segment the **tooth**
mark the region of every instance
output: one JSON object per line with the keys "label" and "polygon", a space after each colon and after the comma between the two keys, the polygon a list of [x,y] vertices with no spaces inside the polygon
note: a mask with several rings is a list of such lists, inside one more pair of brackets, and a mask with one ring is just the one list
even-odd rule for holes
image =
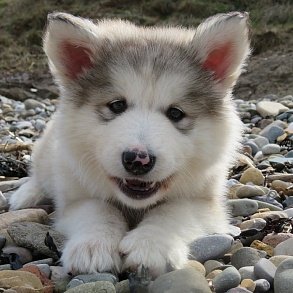
{"label": "tooth", "polygon": [[127,183],[127,181],[124,177],[122,181],[124,182],[122,183],[126,185]]}

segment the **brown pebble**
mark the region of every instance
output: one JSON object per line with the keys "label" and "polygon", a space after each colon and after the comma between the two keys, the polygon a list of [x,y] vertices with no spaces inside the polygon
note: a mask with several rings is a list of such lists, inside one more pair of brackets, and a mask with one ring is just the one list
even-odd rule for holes
{"label": "brown pebble", "polygon": [[243,279],[241,282],[240,286],[245,288],[252,292],[254,292],[256,285],[252,279]]}
{"label": "brown pebble", "polygon": [[218,274],[222,273],[222,270],[217,269],[209,273],[206,277],[206,279],[211,279],[211,280],[215,278]]}
{"label": "brown pebble", "polygon": [[258,240],[254,240],[251,244],[250,247],[260,250],[261,250],[266,252],[268,256],[272,256],[274,251],[273,247],[264,243],[263,242]]}
{"label": "brown pebble", "polygon": [[274,248],[275,247],[280,243],[290,238],[293,238],[293,234],[289,233],[280,233],[276,234],[274,233],[270,233],[264,237],[262,241],[266,244],[267,244]]}

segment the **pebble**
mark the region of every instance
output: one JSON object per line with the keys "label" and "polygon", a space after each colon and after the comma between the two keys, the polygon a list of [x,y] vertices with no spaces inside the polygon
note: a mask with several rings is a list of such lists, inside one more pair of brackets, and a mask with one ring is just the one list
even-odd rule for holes
{"label": "pebble", "polygon": [[259,218],[266,219],[271,218],[271,219],[288,218],[287,214],[285,212],[281,211],[266,211],[264,212],[259,212],[254,214],[249,217],[252,219]]}
{"label": "pebble", "polygon": [[262,147],[262,153],[265,155],[277,154],[280,153],[281,147],[277,144],[268,144]]}
{"label": "pebble", "polygon": [[272,256],[270,259],[270,260],[277,268],[284,260],[291,259],[293,260],[293,256],[283,255],[275,255],[277,256]]}
{"label": "pebble", "polygon": [[263,189],[258,186],[252,185],[241,185],[236,191],[236,196],[239,198],[247,198],[257,196],[261,196],[266,194],[266,193]]}
{"label": "pebble", "polygon": [[225,234],[213,234],[215,235],[210,235],[198,238],[193,242],[190,245],[190,257],[193,259],[198,261],[202,263],[210,259],[216,259],[222,257],[225,253],[229,251],[232,245],[234,239],[230,236]]}
{"label": "pebble", "polygon": [[224,293],[250,293],[252,292],[247,289],[242,287],[237,287],[235,288],[229,289],[229,290]]}
{"label": "pebble", "polygon": [[[211,291],[206,280],[202,275],[202,274],[193,269],[190,268],[186,269],[182,269],[173,271],[160,276],[154,280],[149,289],[149,293],[161,293],[166,292],[171,293],[186,292],[192,292],[211,293]],[[83,291],[86,292],[88,291]]]}
{"label": "pebble", "polygon": [[254,272],[254,266],[244,266],[239,269],[239,272],[241,276],[241,280],[245,279],[249,279],[256,280],[256,278]]}
{"label": "pebble", "polygon": [[290,238],[278,244],[274,249],[274,255],[288,255],[293,256],[293,238]]}
{"label": "pebble", "polygon": [[284,260],[278,267],[275,275],[274,284],[274,292],[277,293],[287,293],[292,292],[293,284],[293,259],[287,259],[289,260]]}
{"label": "pebble", "polygon": [[258,208],[260,209],[267,208],[272,211],[283,211],[283,206],[279,202],[272,198],[267,196],[258,196],[253,198],[258,204]]}
{"label": "pebble", "polygon": [[240,227],[241,230],[250,229],[257,229],[259,230],[263,229],[266,225],[266,221],[264,219],[258,218],[254,218],[256,219],[247,220],[242,222],[239,227]]}
{"label": "pebble", "polygon": [[243,247],[237,251],[232,255],[231,262],[232,265],[239,269],[242,267],[249,266],[254,266],[260,259],[261,258],[259,253],[256,249],[248,247]]}
{"label": "pebble", "polygon": [[110,282],[106,281],[98,281],[96,282],[88,283],[77,286],[70,289],[65,292],[72,293],[115,293],[116,291],[114,285]]}
{"label": "pebble", "polygon": [[0,215],[0,230],[3,229],[7,228],[9,225],[20,222],[24,222],[29,221],[27,222],[47,223],[48,221],[48,216],[46,212],[42,209],[22,209],[24,210],[11,211],[1,214]]}
{"label": "pebble", "polygon": [[258,209],[258,205],[256,201],[249,199],[229,199],[231,200],[227,200],[227,204],[228,208],[231,212],[232,216],[247,216],[255,213]]}
{"label": "pebble", "polygon": [[281,113],[286,111],[290,109],[289,108],[280,103],[276,102],[268,101],[261,101],[256,104],[256,111],[264,118],[266,118],[268,116],[276,116]]}
{"label": "pebble", "polygon": [[210,279],[211,280],[215,278],[215,276],[216,276],[223,271],[219,269],[216,269],[214,270],[208,274],[207,273],[206,279]]}
{"label": "pebble", "polygon": [[97,273],[95,274],[89,274],[79,275],[75,276],[69,283],[68,282],[67,289],[73,288],[82,284],[100,281],[105,281],[110,282],[115,285],[117,283],[117,279],[114,275],[107,273]]}
{"label": "pebble", "polygon": [[248,183],[252,183],[256,185],[263,185],[264,183],[264,177],[261,171],[256,168],[251,167],[244,171],[240,178],[240,183],[244,184]]}
{"label": "pebble", "polygon": [[275,142],[279,136],[283,135],[285,133],[282,127],[276,126],[272,124],[271,124],[267,126],[259,133],[259,134],[265,137],[269,140],[270,143],[275,143]]}
{"label": "pebble", "polygon": [[34,99],[26,99],[24,102],[24,103],[26,110],[34,109],[39,108],[44,108],[45,106],[44,104]]}
{"label": "pebble", "polygon": [[54,230],[49,226],[31,222],[24,222],[22,223],[16,223],[9,226],[8,231],[11,237],[18,246],[26,247],[26,248],[35,250],[39,253],[49,257],[55,258],[57,257],[56,253],[52,251],[46,246],[44,242],[47,232],[49,232],[55,243],[60,252],[66,238],[58,232]]}
{"label": "pebble", "polygon": [[282,242],[283,242],[288,239],[293,238],[293,234],[289,233],[270,233],[264,237],[262,241],[267,244],[274,248],[279,244]]}
{"label": "pebble", "polygon": [[259,279],[265,279],[272,285],[273,283],[277,268],[276,267],[271,261],[265,258],[261,258],[254,266],[254,273],[258,280]]}
{"label": "pebble", "polygon": [[23,247],[13,246],[7,246],[3,248],[3,253],[9,254],[13,253],[18,255],[19,257],[20,262],[23,264],[25,264],[32,261],[33,258],[31,253],[30,250],[27,249]]}
{"label": "pebble", "polygon": [[252,292],[254,292],[254,291],[256,287],[256,285],[252,279],[243,279],[240,284],[240,286],[245,288]]}
{"label": "pebble", "polygon": [[251,243],[250,247],[263,251],[265,251],[268,256],[272,256],[274,252],[274,248],[269,245],[266,244],[261,241],[257,240],[255,240]]}
{"label": "pebble", "polygon": [[208,260],[204,263],[204,267],[206,271],[206,274],[208,274],[217,268],[222,266],[223,264],[220,262],[216,260]]}
{"label": "pebble", "polygon": [[263,148],[265,145],[269,144],[269,140],[265,137],[259,135],[259,136],[253,139],[253,140],[255,143],[256,144],[257,144],[259,148]]}
{"label": "pebble", "polygon": [[255,281],[255,291],[253,292],[257,293],[268,292],[271,287],[270,283],[265,279],[259,279]]}
{"label": "pebble", "polygon": [[223,271],[214,278],[212,283],[217,293],[225,293],[226,291],[239,285],[241,281],[241,277],[239,272],[238,271],[235,267],[229,267]]}
{"label": "pebble", "polygon": [[188,261],[185,267],[188,268],[189,268],[189,267],[194,269],[201,273],[204,277],[206,274],[206,270],[204,265],[197,261],[193,260],[188,260]]}

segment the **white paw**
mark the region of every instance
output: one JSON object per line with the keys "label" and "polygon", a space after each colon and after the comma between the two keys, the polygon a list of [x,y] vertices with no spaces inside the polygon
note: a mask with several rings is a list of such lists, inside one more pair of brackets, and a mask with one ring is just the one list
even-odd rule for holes
{"label": "white paw", "polygon": [[148,269],[150,275],[154,278],[172,269],[179,269],[184,267],[188,259],[188,247],[181,240],[175,241],[154,235],[151,236],[147,235],[141,231],[133,230],[124,237],[120,243],[119,250],[121,254],[125,255],[123,266],[123,270],[127,269],[136,270],[143,266]]}
{"label": "white paw", "polygon": [[71,273],[75,275],[82,273],[111,272],[115,273],[120,272],[121,266],[121,259],[118,252],[117,244],[105,241],[105,239],[95,238],[91,238],[83,237],[80,235],[72,238],[67,242],[63,251],[62,255],[61,260],[66,271]]}
{"label": "white paw", "polygon": [[44,196],[40,190],[40,189],[36,187],[34,183],[30,179],[29,181],[20,186],[18,190],[12,194],[12,195],[9,200],[10,208],[10,210],[14,210],[31,207],[36,205],[42,200]]}

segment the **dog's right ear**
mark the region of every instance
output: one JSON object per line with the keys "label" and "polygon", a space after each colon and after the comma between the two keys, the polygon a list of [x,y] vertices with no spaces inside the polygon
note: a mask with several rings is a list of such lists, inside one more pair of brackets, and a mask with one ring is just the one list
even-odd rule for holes
{"label": "dog's right ear", "polygon": [[97,43],[96,30],[96,26],[92,21],[74,16],[66,13],[60,13],[56,12],[48,15],[47,29],[44,38],[44,50],[47,56],[48,56],[50,69],[57,80],[66,81],[74,81],[84,74],[88,70],[93,66],[93,58],[95,50],[95,44]]}

